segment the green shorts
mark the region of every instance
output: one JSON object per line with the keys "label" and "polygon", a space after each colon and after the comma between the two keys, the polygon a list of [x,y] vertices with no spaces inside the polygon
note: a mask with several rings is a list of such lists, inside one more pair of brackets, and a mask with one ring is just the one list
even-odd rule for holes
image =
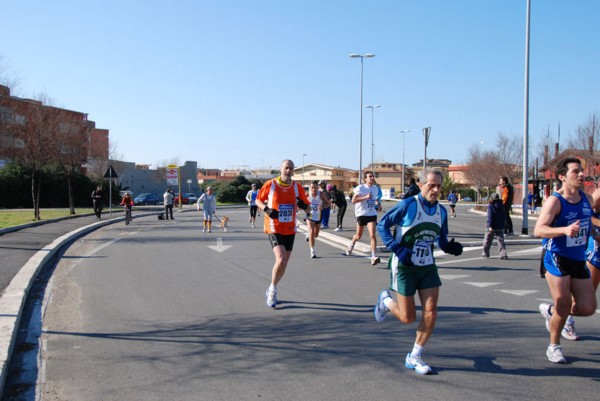
{"label": "green shorts", "polygon": [[440,287],[442,284],[439,276],[437,267],[420,268],[404,268],[392,269],[391,276],[390,290],[392,290],[404,296],[414,296],[417,290]]}

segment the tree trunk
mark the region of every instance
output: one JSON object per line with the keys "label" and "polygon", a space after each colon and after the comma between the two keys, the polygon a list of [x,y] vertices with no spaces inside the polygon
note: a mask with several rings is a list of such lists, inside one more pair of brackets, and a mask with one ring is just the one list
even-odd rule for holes
{"label": "tree trunk", "polygon": [[74,200],[72,185],[72,176],[68,173],[66,178],[67,178],[68,193],[68,197],[70,213],[72,215],[75,215]]}

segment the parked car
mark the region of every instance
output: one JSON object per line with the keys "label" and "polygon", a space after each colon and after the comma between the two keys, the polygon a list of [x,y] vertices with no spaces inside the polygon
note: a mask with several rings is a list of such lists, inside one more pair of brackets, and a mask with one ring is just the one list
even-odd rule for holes
{"label": "parked car", "polygon": [[464,197],[460,199],[462,200],[461,201],[467,202],[471,202],[474,200],[470,197]]}
{"label": "parked car", "polygon": [[[191,193],[182,193],[181,202],[183,204],[189,204],[197,202],[198,199],[195,194]],[[175,205],[179,205],[179,199],[180,195],[181,194],[177,193],[175,194],[174,203]]]}
{"label": "parked car", "polygon": [[137,205],[157,205],[163,201],[162,197],[155,193],[143,193],[138,195],[138,196],[134,198],[134,203]]}

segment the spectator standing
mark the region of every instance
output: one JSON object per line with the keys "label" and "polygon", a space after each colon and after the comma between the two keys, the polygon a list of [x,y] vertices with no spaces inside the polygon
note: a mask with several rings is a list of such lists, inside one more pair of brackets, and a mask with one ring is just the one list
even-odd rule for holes
{"label": "spectator standing", "polygon": [[498,193],[492,193],[489,198],[488,203],[486,229],[483,242],[483,251],[482,256],[487,258],[490,257],[490,250],[495,234],[498,238],[499,253],[501,259],[508,259],[505,244],[504,238],[505,216],[503,204]]}
{"label": "spectator standing", "polygon": [[502,188],[502,196],[501,196],[504,208],[505,216],[505,228],[504,232],[508,235],[514,235],[512,219],[511,219],[510,215],[512,207],[514,195],[514,189],[506,176],[500,177],[500,184]]}
{"label": "spectator standing", "polygon": [[335,185],[333,185],[332,191],[334,195],[332,197],[338,209],[337,214],[337,225],[335,231],[343,231],[343,220],[347,207],[347,201],[345,195],[343,191],[339,191]]}
{"label": "spectator standing", "polygon": [[97,220],[100,220],[103,207],[102,199],[103,195],[103,191],[101,186],[97,186],[95,190],[92,192],[91,196],[93,204],[93,209],[95,214],[97,218]]}
{"label": "spectator standing", "polygon": [[168,220],[170,216],[172,221],[173,219],[174,221],[173,213],[174,199],[175,197],[171,189],[172,188],[168,188],[163,195],[164,204],[165,212],[165,219]]}

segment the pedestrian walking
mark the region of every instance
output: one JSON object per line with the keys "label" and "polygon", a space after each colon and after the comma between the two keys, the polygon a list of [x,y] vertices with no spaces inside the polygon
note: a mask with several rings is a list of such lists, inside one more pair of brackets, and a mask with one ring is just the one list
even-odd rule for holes
{"label": "pedestrian walking", "polygon": [[200,205],[203,204],[203,232],[212,233],[212,218],[216,211],[216,196],[213,192],[213,188],[210,186],[207,188],[205,193],[201,195],[197,202],[196,208],[199,212],[200,208]]}
{"label": "pedestrian walking", "polygon": [[500,259],[508,259],[504,238],[505,216],[503,205],[498,193],[492,193],[489,197],[487,211],[486,231],[484,236],[482,257],[490,258],[490,250],[494,237],[497,236]]}
{"label": "pedestrian walking", "polygon": [[567,363],[560,343],[561,335],[577,339],[572,316],[588,316],[595,313],[597,302],[590,272],[586,265],[586,250],[588,246],[589,233],[592,228],[591,216],[592,212],[592,197],[583,192],[584,171],[578,158],[566,158],[557,165],[555,175],[561,182],[561,188],[549,196],[542,208],[534,230],[534,236],[543,238],[543,250],[540,270],[542,277],[546,278],[552,299],[552,303],[543,303],[539,305],[539,311],[545,319],[546,327],[550,333],[550,341],[545,354],[552,363]]}
{"label": "pedestrian walking", "polygon": [[279,176],[264,183],[256,199],[257,207],[265,212],[264,227],[264,232],[268,234],[275,258],[275,262],[271,274],[271,282],[265,293],[266,305],[273,308],[277,307],[277,286],[283,277],[292,253],[296,231],[296,217],[297,207],[307,212],[309,201],[301,184],[292,180],[294,173],[294,164],[292,160],[286,159],[281,163]]}
{"label": "pedestrian walking", "polygon": [[439,288],[442,284],[438,272],[433,252],[434,241],[446,253],[457,256],[462,253],[462,245],[454,240],[448,241],[447,211],[438,201],[444,176],[438,169],[421,172],[421,191],[418,195],[405,199],[386,212],[377,226],[378,231],[387,248],[393,252],[390,259],[391,275],[390,289],[396,293],[396,301],[388,290],[381,291],[374,309],[376,322],[383,322],[389,312],[405,325],[416,321],[416,309],[414,296],[418,292],[422,307],[422,317],[417,327],[416,338],[412,349],[405,358],[405,367],[412,369],[418,374],[428,374],[433,371],[422,359],[422,351],[432,334],[436,323]]}
{"label": "pedestrian walking", "polygon": [[103,191],[101,186],[97,186],[95,190],[92,192],[91,196],[93,204],[93,211],[97,218],[97,220],[101,220],[101,216],[103,208],[103,200],[102,202],[103,195]]}

